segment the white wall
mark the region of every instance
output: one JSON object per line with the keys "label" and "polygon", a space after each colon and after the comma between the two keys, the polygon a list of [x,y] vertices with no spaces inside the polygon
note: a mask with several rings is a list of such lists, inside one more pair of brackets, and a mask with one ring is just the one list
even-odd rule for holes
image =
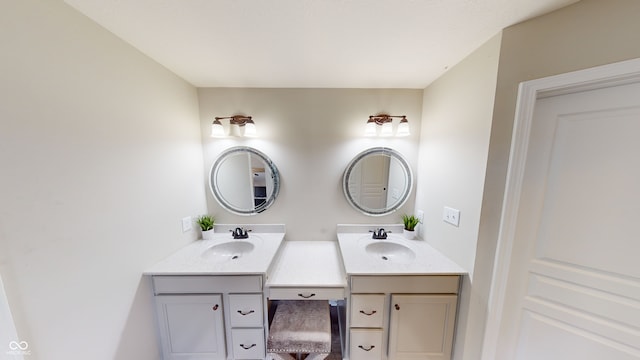
{"label": "white wall", "polygon": [[484,325],[487,315],[494,259],[498,233],[515,110],[518,84],[524,81],[634,58],[640,57],[640,49],[637,45],[639,40],[640,24],[637,20],[640,15],[640,3],[636,0],[584,0],[551,13],[508,28],[503,31],[495,96],[494,109],[484,188],[474,269],[473,285],[468,288],[471,299],[467,311],[466,336],[464,340],[464,354],[455,355],[457,359],[476,360],[481,350]]}
{"label": "white wall", "polygon": [[[59,1],[4,0],[0,14],[0,99],[0,246],[0,270],[20,339],[29,342],[30,359],[159,359],[149,284],[140,277],[144,269],[194,238],[196,233],[181,234],[181,217],[205,211],[204,189],[200,180],[203,176],[197,93],[193,87]],[[5,344],[0,344],[0,358],[5,354]]]}
{"label": "white wall", "polygon": [[[220,207],[208,191],[207,200],[209,211],[216,216],[218,223],[286,223],[288,240],[335,240],[337,223],[358,223],[371,224],[400,223],[402,213],[413,211],[415,189],[406,205],[391,215],[380,217],[373,217],[362,215],[348,204],[342,192],[341,183],[343,172],[351,159],[366,148],[385,145],[403,153],[415,172],[417,168],[417,159],[423,90],[314,89],[256,89],[208,88],[199,90],[200,109],[204,151],[204,165],[207,174],[217,156],[226,149],[233,146],[252,146],[263,152],[273,160],[281,173],[282,181],[279,197],[271,208],[260,214],[251,217],[233,215]],[[260,137],[254,139],[240,138],[212,139],[208,136],[211,122],[215,116],[230,116],[236,114],[253,115]],[[367,116],[385,112],[395,115],[407,115],[413,135],[403,138],[369,138],[363,136]]]}
{"label": "white wall", "polygon": [[[416,201],[416,208],[425,210],[425,221],[418,229],[424,239],[469,271],[472,278],[473,273],[479,222],[493,109],[494,92],[497,76],[500,41],[498,34],[424,90],[423,119],[420,146],[419,188]],[[443,222],[442,216],[445,205],[460,210],[460,222],[459,227]]]}
{"label": "white wall", "polygon": [[[27,352],[31,350],[28,349],[28,342],[24,343],[18,337],[13,318],[6,295],[3,282],[0,275],[0,356],[5,356],[8,351],[14,360],[23,359],[21,347],[26,346],[23,351]],[[13,342],[18,343],[20,347],[18,349],[14,349],[9,345]]]}
{"label": "white wall", "polygon": [[[480,339],[484,323],[484,312],[476,309],[482,302],[482,295],[488,291],[487,287],[473,288],[475,263],[484,184],[493,112],[494,97],[497,78],[501,37],[500,33],[484,44],[424,90],[422,131],[420,142],[420,165],[418,175],[418,190],[415,209],[424,209],[425,222],[418,227],[424,239],[467,270],[470,276],[464,276],[459,309],[454,355],[455,359],[474,359],[474,348],[468,349]],[[458,228],[442,221],[442,216],[444,205],[460,210],[460,222]],[[486,300],[482,309],[486,310]]]}

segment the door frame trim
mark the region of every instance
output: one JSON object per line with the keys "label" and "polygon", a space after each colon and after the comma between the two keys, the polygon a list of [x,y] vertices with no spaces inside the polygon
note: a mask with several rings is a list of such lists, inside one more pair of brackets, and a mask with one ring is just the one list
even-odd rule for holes
{"label": "door frame trim", "polygon": [[548,97],[620,85],[633,82],[640,81],[640,58],[615,63],[524,82],[519,85],[504,196],[491,285],[481,360],[492,360],[496,359],[504,303],[507,295],[507,282],[512,255],[520,196],[524,177],[525,163],[529,142],[534,110],[538,99]]}

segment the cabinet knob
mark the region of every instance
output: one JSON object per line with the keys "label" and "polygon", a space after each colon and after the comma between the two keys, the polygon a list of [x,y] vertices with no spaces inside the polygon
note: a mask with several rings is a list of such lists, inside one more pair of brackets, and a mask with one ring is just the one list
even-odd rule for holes
{"label": "cabinet knob", "polygon": [[313,297],[317,294],[313,293],[312,293],[308,295],[304,295],[300,293],[299,292],[298,296],[306,299]]}
{"label": "cabinet knob", "polygon": [[215,304],[212,308],[213,311],[217,311],[219,307],[219,304]]}
{"label": "cabinet knob", "polygon": [[255,312],[256,311],[252,310],[244,312],[241,310],[236,311],[243,316],[245,316]]}
{"label": "cabinet knob", "polygon": [[400,306],[397,304],[395,304],[395,308],[396,310],[400,310]]}
{"label": "cabinet knob", "polygon": [[371,316],[377,312],[374,310],[373,310],[369,312],[365,312],[364,310],[360,310],[360,313],[365,314],[363,315]]}
{"label": "cabinet knob", "polygon": [[358,347],[363,350],[369,352],[367,351],[371,351],[374,348],[376,347],[373,345],[371,345],[367,348],[366,348],[361,345],[358,346]]}
{"label": "cabinet knob", "polygon": [[240,344],[241,347],[246,350],[250,349],[258,345],[254,343],[254,344],[249,345],[249,346],[242,344]]}

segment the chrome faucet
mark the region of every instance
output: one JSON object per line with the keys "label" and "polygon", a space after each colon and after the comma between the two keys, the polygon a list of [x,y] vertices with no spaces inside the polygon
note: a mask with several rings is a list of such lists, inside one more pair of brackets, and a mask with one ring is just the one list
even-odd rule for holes
{"label": "chrome faucet", "polygon": [[372,238],[375,239],[381,240],[383,239],[387,239],[387,232],[383,229],[385,228],[378,228],[380,229],[373,230],[373,233]]}

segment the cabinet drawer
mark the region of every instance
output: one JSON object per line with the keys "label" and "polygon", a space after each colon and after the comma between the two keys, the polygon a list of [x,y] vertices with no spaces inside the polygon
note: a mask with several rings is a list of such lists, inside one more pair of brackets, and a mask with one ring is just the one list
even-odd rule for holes
{"label": "cabinet drawer", "polygon": [[153,284],[155,294],[192,294],[197,293],[201,294],[208,293],[235,292],[258,292],[262,291],[262,277],[258,275],[254,276],[233,276],[153,276]]}
{"label": "cabinet drawer", "polygon": [[350,360],[377,360],[382,359],[382,329],[350,329],[350,339],[351,343],[350,348]]}
{"label": "cabinet drawer", "polygon": [[232,327],[262,327],[264,322],[263,315],[262,294],[230,294],[229,297],[230,322]]}
{"label": "cabinet drawer", "polygon": [[232,329],[232,335],[233,353],[234,359],[261,359],[265,358],[265,344],[264,331],[261,327],[260,329]]}
{"label": "cabinet drawer", "polygon": [[345,299],[345,288],[297,288],[285,287],[281,288],[275,287],[269,289],[269,298],[276,300],[320,300]]}
{"label": "cabinet drawer", "polygon": [[385,298],[385,294],[358,294],[351,296],[351,327],[382,328],[383,326],[383,319]]}
{"label": "cabinet drawer", "polygon": [[397,275],[395,276],[351,276],[351,291],[354,293],[417,293],[448,294],[457,294],[459,286],[459,276],[455,275],[428,275],[406,276]]}

